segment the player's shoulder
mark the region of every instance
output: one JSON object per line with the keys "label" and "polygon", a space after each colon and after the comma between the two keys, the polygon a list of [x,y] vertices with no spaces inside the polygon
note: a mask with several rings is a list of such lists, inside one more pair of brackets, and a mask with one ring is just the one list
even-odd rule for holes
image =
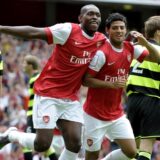
{"label": "player's shoulder", "polygon": [[102,32],[97,31],[96,33],[95,31],[95,35],[99,37],[104,37],[102,38],[106,39],[105,33],[104,35]]}
{"label": "player's shoulder", "polygon": [[73,33],[78,33],[76,34],[81,33],[81,29],[82,31],[80,24],[76,23],[70,23],[71,25],[71,29]]}
{"label": "player's shoulder", "polygon": [[129,41],[125,41],[123,42],[125,49],[133,50],[134,48],[134,43]]}
{"label": "player's shoulder", "polygon": [[123,44],[127,46],[133,46],[135,44],[133,42],[129,41],[124,41]]}
{"label": "player's shoulder", "polygon": [[80,24],[76,23],[70,23],[70,24],[72,27],[72,29],[81,29]]}
{"label": "player's shoulder", "polygon": [[112,51],[112,48],[110,44],[107,40],[106,38],[105,41],[103,44],[104,45],[101,45],[97,51],[97,55],[104,57],[102,56],[107,56],[110,52],[111,49]]}

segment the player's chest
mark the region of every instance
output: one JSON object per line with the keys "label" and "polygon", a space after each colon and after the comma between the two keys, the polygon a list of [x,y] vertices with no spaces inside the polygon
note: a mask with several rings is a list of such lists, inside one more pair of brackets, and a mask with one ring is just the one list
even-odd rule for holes
{"label": "player's chest", "polygon": [[131,62],[133,58],[132,54],[128,51],[116,52],[110,51],[106,56],[106,60],[105,67],[104,67],[106,72],[112,72],[112,73],[116,71],[121,68],[123,69],[123,68],[127,70],[129,70]]}
{"label": "player's chest", "polygon": [[74,37],[70,38],[67,42],[65,46],[65,50],[66,49],[68,54],[73,55],[80,58],[92,58],[95,54],[95,53],[99,48],[102,45],[103,41],[99,40],[96,41],[94,40],[87,39],[83,37]]}

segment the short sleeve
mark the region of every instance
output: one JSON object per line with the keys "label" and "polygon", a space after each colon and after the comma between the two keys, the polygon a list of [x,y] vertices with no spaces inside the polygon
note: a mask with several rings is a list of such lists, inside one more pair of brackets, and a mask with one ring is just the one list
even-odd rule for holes
{"label": "short sleeve", "polygon": [[97,72],[99,72],[101,68],[102,68],[106,61],[106,58],[103,51],[99,50],[98,50],[92,60],[89,66],[89,69],[93,70]]}
{"label": "short sleeve", "polygon": [[140,45],[134,45],[134,59],[136,59],[140,62],[142,62],[145,57],[149,54],[148,50],[144,47]]}
{"label": "short sleeve", "polygon": [[71,32],[72,28],[72,27],[71,23],[61,23],[50,27],[48,27],[45,29],[48,39],[48,43],[50,44],[52,43],[57,44],[61,44],[61,45],[65,44],[65,43],[67,40]]}

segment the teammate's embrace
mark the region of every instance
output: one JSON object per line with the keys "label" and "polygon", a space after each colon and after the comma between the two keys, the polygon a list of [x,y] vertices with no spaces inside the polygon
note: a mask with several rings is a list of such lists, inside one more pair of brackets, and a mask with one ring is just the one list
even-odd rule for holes
{"label": "teammate's embrace", "polygon": [[90,4],[82,7],[80,12],[79,19],[80,24],[70,23],[57,24],[53,26],[45,28],[40,28],[29,26],[0,26],[0,33],[4,33],[22,37],[26,39],[41,39],[46,41],[50,44],[56,44],[55,48],[52,54],[37,80],[35,81],[34,86],[35,95],[33,111],[33,117],[34,127],[36,130],[36,134],[30,133],[22,133],[14,130],[16,128],[11,128],[0,137],[0,143],[2,146],[9,142],[18,142],[25,147],[41,152],[46,151],[50,147],[53,136],[53,130],[56,124],[61,131],[65,144],[65,148],[59,158],[59,160],[75,160],[81,147],[81,135],[83,120],[82,111],[82,107],[79,101],[78,93],[80,88],[83,76],[87,69],[89,64],[97,49],[104,43],[106,38],[102,33],[96,32],[97,31],[101,21],[101,15],[99,9],[94,5]]}

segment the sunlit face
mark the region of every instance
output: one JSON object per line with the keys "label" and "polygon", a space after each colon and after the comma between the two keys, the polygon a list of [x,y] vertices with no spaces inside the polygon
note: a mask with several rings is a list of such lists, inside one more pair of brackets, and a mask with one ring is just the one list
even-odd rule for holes
{"label": "sunlit face", "polygon": [[116,21],[112,22],[112,23],[110,27],[107,31],[111,42],[114,46],[115,44],[115,47],[120,47],[122,44],[125,38],[126,33],[127,31],[125,23],[122,21]]}
{"label": "sunlit face", "polygon": [[79,20],[81,24],[83,29],[88,33],[92,34],[97,31],[101,22],[101,16],[100,12],[98,8],[94,6],[89,6],[87,9],[87,10],[84,14],[79,17]]}

